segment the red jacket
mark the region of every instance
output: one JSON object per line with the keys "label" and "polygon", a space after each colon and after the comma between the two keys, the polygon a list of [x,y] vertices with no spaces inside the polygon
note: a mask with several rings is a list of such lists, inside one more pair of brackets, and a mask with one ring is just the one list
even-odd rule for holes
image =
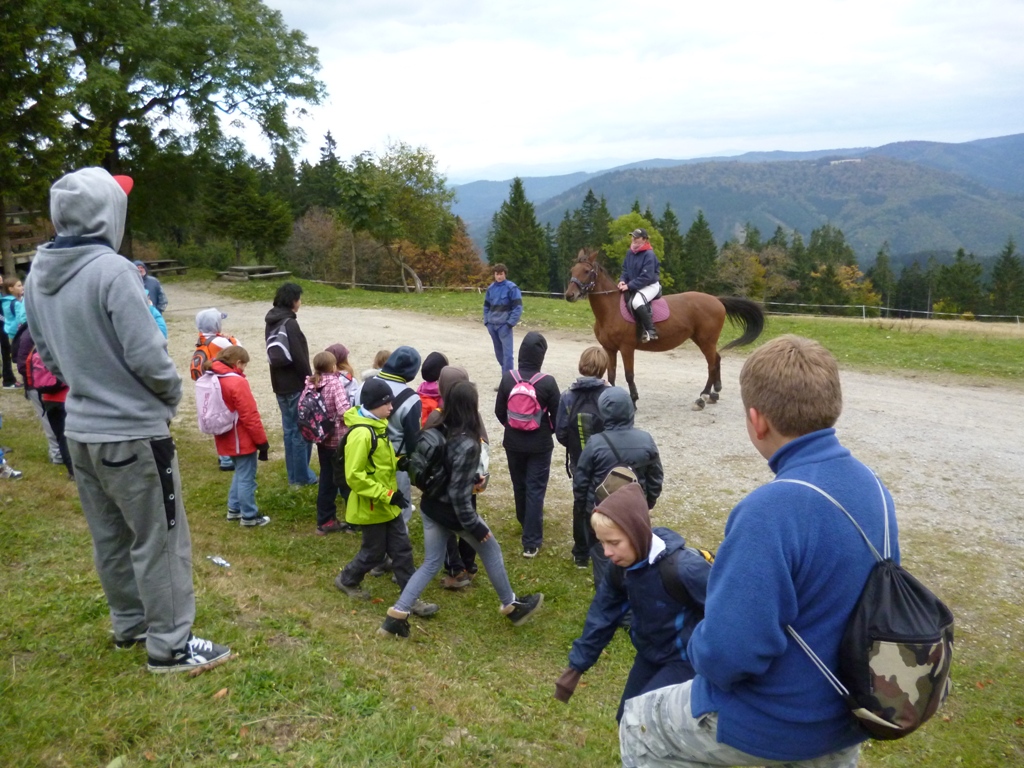
{"label": "red jacket", "polygon": [[[215,360],[212,365],[213,373],[222,374],[220,382],[223,399],[229,409],[238,413],[238,419],[235,429],[215,437],[216,446],[218,455],[227,456],[249,455],[257,451],[257,446],[268,442],[255,400],[244,374],[237,369]],[[239,376],[222,376],[228,373],[235,373]]]}

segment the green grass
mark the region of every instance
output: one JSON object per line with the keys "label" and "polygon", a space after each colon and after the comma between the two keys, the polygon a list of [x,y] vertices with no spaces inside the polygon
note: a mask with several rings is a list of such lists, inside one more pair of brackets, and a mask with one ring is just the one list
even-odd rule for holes
{"label": "green grass", "polygon": [[[274,519],[269,527],[246,532],[223,519],[229,476],[217,471],[213,447],[188,424],[175,425],[192,536],[198,610],[196,633],[231,645],[238,658],[197,678],[149,675],[144,671],[145,651],[113,651],[106,605],[92,564],[90,538],[72,485],[46,459],[44,443],[23,399],[7,393],[0,442],[15,447],[10,462],[26,473],[23,481],[0,481],[0,766],[103,766],[122,756],[126,765],[437,766],[617,766],[614,713],[632,658],[631,644],[621,632],[566,706],[552,699],[553,682],[564,667],[569,646],[580,630],[591,593],[588,576],[571,565],[570,502],[549,493],[546,521],[547,546],[534,562],[519,558],[515,512],[501,501],[510,497],[507,479],[497,472],[480,510],[502,544],[513,585],[520,592],[543,590],[546,604],[533,622],[516,630],[498,615],[495,593],[483,577],[462,594],[430,587],[423,597],[441,603],[441,613],[429,620],[413,620],[413,640],[403,644],[379,640],[374,633],[398,589],[386,579],[367,579],[376,602],[356,603],[334,590],[331,579],[359,547],[354,536],[314,536],[315,489],[289,491],[280,452],[259,468],[261,510]],[[926,529],[904,532],[901,543],[910,569],[946,599],[958,620],[953,696],[939,717],[905,741],[865,747],[861,766],[1001,766],[1024,763],[1024,608],[1013,585],[1019,576],[1019,549],[994,541],[960,542]],[[769,335],[794,331],[821,338],[848,366],[977,375],[1002,382],[1013,365],[1008,353],[1002,370],[963,358],[980,345],[955,346],[982,335],[887,328],[876,322],[770,318]],[[481,297],[451,293],[416,296],[344,291],[304,282],[306,303],[412,309],[435,315],[477,317]],[[592,321],[587,306],[528,299],[528,325],[586,331]],[[719,540],[729,505],[711,487],[692,511],[691,539],[700,543]],[[273,285],[213,285],[234,296],[270,303]],[[890,335],[893,347],[872,352],[870,339]],[[232,564],[228,570],[212,565],[209,555],[220,555]],[[421,552],[421,525],[413,525],[414,551]]]}
{"label": "green grass", "polygon": [[[1024,378],[1024,329],[1014,325],[970,324],[952,321],[907,322],[878,320],[808,318],[788,316],[769,316],[765,331],[752,348],[780,335],[793,333],[818,339],[834,353],[843,367],[879,372],[894,372],[965,376],[974,379],[996,379],[1006,383],[1018,383]],[[301,280],[304,304],[413,311],[433,316],[479,318],[482,313],[482,296],[474,291],[463,292],[432,290],[419,294],[388,293],[354,289],[343,289]],[[527,296],[524,300],[524,329],[557,329],[590,334],[594,321],[588,302],[575,303]],[[237,299],[271,303],[276,287],[276,283],[214,283],[212,289]],[[722,336],[722,345],[740,334],[728,321]]]}

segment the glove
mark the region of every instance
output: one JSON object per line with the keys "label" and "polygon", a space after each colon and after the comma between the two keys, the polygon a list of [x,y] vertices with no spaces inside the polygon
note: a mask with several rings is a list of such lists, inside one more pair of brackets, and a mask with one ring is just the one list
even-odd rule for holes
{"label": "glove", "polygon": [[258,454],[258,461],[268,461],[269,457],[268,455],[269,447],[269,443],[263,443],[257,446]]}
{"label": "glove", "polygon": [[392,494],[389,500],[390,505],[398,507],[399,509],[403,509],[410,505],[409,503],[400,490],[395,490]]}
{"label": "glove", "polygon": [[403,456],[398,459],[396,467],[398,471],[404,472],[408,472],[409,462],[409,456]]}
{"label": "glove", "polygon": [[573,694],[580,680],[582,673],[570,667],[566,669],[556,681],[555,688],[554,698],[566,704]]}

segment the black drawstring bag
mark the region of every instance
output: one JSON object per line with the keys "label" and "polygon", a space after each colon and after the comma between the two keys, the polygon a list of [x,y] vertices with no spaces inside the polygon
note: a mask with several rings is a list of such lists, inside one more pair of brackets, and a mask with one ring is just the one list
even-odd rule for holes
{"label": "black drawstring bag", "polygon": [[889,535],[889,511],[880,482],[879,486],[885,513],[884,557],[878,552],[859,525],[838,501],[815,485],[798,480],[780,479],[775,482],[787,482],[803,485],[823,495],[843,512],[861,534],[877,561],[870,573],[848,623],[840,646],[838,676],[832,673],[790,625],[787,630],[844,699],[861,727],[875,739],[894,740],[910,734],[935,714],[945,701],[949,692],[955,618],[946,605],[914,577],[891,559]]}

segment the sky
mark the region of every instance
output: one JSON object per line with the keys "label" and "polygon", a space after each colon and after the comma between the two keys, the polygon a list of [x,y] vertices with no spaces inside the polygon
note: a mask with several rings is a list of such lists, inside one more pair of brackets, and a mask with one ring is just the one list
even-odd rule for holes
{"label": "sky", "polygon": [[[1024,132],[1024,0],[843,0],[732,2],[571,0],[263,0],[318,48],[328,97],[298,124],[307,134],[301,157],[315,163],[326,132],[330,130],[343,160],[366,150],[378,153],[398,141],[430,151],[451,183],[594,170],[651,158],[679,159],[775,150],[803,151],[872,146],[907,140],[958,142]],[[268,151],[253,134],[246,137],[251,150],[264,155]]]}

